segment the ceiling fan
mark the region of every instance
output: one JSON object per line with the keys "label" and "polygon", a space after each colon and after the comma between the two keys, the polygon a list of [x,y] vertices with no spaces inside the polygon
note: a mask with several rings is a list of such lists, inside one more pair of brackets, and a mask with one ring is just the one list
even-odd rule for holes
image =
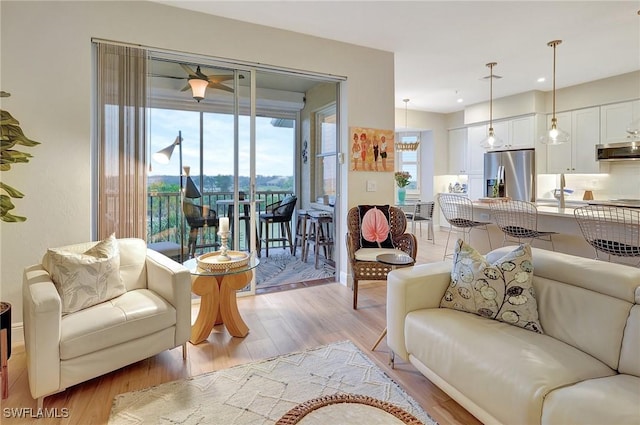
{"label": "ceiling fan", "polygon": [[[193,90],[193,96],[198,102],[204,98],[204,93],[207,88],[215,89],[234,93],[234,89],[222,83],[226,81],[233,80],[235,74],[229,74],[217,75],[215,74],[207,75],[201,71],[201,67],[198,65],[195,71],[188,65],[179,63],[183,70],[187,73],[187,77],[178,77],[167,75],[161,75],[153,74],[152,76],[165,78],[182,79],[186,79],[188,83],[181,91]],[[244,75],[239,75],[240,80],[244,78]]]}

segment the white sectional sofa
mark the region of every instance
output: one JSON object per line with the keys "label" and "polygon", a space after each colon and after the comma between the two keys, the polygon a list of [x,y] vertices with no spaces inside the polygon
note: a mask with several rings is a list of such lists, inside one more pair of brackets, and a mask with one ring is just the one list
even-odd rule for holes
{"label": "white sectional sofa", "polygon": [[[533,286],[535,290],[542,334],[470,313],[438,306],[451,280],[451,262],[432,263],[393,271],[388,275],[387,340],[393,358],[410,362],[424,375],[485,424],[526,425],[539,424],[552,425],[588,424],[609,425],[640,424],[640,269],[533,248],[532,253],[534,269]],[[503,247],[486,255],[490,262],[498,259],[515,247]]]}

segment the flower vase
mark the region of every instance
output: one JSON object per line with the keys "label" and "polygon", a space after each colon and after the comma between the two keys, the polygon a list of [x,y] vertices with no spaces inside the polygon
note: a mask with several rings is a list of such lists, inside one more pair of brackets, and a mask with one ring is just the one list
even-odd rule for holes
{"label": "flower vase", "polygon": [[399,187],[398,190],[398,203],[401,205],[405,203],[406,193],[406,189],[403,187]]}

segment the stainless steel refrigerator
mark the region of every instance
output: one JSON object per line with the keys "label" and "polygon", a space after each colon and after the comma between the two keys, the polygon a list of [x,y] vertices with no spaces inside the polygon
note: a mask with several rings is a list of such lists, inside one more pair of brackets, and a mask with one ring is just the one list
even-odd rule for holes
{"label": "stainless steel refrigerator", "polygon": [[520,150],[493,152],[488,152],[484,154],[484,167],[485,189],[484,193],[486,197],[509,197],[513,199],[534,202],[536,197],[535,178],[535,149],[524,149]]}

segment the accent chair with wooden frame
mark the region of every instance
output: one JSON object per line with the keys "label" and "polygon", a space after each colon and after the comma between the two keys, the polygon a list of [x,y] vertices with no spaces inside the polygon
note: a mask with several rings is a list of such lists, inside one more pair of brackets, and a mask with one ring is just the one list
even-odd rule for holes
{"label": "accent chair with wooden frame", "polygon": [[[352,272],[353,282],[353,309],[357,309],[358,295],[358,285],[360,280],[386,280],[388,272],[392,271],[392,266],[376,261],[377,256],[384,253],[394,253],[411,256],[415,260],[417,253],[417,240],[414,234],[406,233],[407,220],[403,211],[399,207],[388,206],[389,214],[389,232],[394,248],[367,248],[362,246],[360,208],[357,206],[350,209],[347,215],[347,229],[346,240],[347,250]],[[385,206],[371,206],[375,207],[387,207]]]}

